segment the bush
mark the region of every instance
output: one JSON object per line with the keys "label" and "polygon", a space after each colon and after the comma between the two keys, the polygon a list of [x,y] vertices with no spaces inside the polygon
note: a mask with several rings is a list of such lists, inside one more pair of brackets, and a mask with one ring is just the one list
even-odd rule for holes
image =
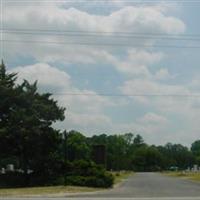
{"label": "bush", "polygon": [[60,176],[56,176],[47,177],[46,175],[36,174],[28,174],[26,175],[22,173],[18,172],[8,172],[5,174],[0,174],[0,188],[5,188],[24,187],[41,186],[45,186],[62,185],[64,182],[64,178]]}
{"label": "bush", "polygon": [[26,179],[25,177],[22,173],[14,172],[9,172],[5,174],[1,174],[0,177],[0,187],[2,188],[13,187],[17,187],[26,186],[25,181],[26,183]]}
{"label": "bush", "polygon": [[115,176],[120,176],[120,173],[118,171],[116,174],[115,172]]}
{"label": "bush", "polygon": [[103,186],[107,187],[107,188],[112,186],[114,182],[114,178],[112,174],[108,173],[106,173],[104,177],[104,179],[105,185]]}
{"label": "bush", "polygon": [[109,173],[101,166],[100,165],[96,165],[94,162],[82,160],[80,160],[72,163],[68,163],[67,165],[68,167],[66,168],[70,171],[67,171],[66,176],[68,186],[69,185],[85,186],[92,187],[100,187],[107,188],[112,186],[114,181],[114,177]]}
{"label": "bush", "polygon": [[80,176],[68,176],[66,177],[67,183],[67,185],[71,185],[82,186],[86,186],[85,181],[86,183],[85,178],[86,177]]}
{"label": "bush", "polygon": [[108,175],[103,176],[105,177],[100,177],[90,176],[86,177],[80,176],[67,176],[67,185],[83,186],[92,187],[108,188],[112,186],[113,184],[113,176],[111,175],[112,176]]}

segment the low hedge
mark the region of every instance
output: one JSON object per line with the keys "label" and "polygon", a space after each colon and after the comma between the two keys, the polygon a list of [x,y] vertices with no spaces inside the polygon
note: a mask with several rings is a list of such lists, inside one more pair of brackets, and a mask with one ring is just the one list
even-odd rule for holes
{"label": "low hedge", "polygon": [[22,173],[14,172],[9,172],[5,174],[0,174],[0,186],[1,188],[14,187],[22,187],[26,186],[25,181],[26,183],[25,177]]}
{"label": "low hedge", "polygon": [[101,177],[89,176],[90,177],[78,176],[68,176],[66,177],[67,183],[67,185],[84,186],[90,187],[94,187],[107,188],[112,187],[114,179],[112,175],[108,174],[105,175]]}
{"label": "low hedge", "polygon": [[52,176],[48,177],[45,175],[29,174],[26,175],[22,173],[16,172],[9,172],[5,174],[0,174],[0,188],[9,188],[26,187],[43,186],[47,186],[60,185],[64,184],[64,178],[63,178],[59,176]]}
{"label": "low hedge", "polygon": [[[0,188],[17,187],[25,187],[42,186],[63,185],[66,181],[68,185],[84,186],[91,187],[98,187],[107,188],[112,186],[114,182],[114,178],[112,174],[108,173],[103,166],[97,165],[91,161],[79,160],[77,161],[64,163],[62,168],[60,171],[48,172],[44,173],[40,172],[35,172],[26,175],[22,173],[18,172],[11,172],[4,174],[0,174]],[[66,179],[63,178],[66,177]]]}

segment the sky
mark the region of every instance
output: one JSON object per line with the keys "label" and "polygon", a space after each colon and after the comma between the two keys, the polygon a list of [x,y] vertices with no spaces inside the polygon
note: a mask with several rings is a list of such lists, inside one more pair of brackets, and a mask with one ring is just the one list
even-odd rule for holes
{"label": "sky", "polygon": [[60,0],[26,0],[1,0],[1,56],[6,64],[8,72],[18,72],[18,83],[26,79],[32,83],[37,80],[40,92],[51,92],[60,106],[66,107],[65,120],[57,123],[53,126],[62,130],[77,130],[88,136],[96,134],[120,134],[129,132],[142,135],[147,143],[152,144],[181,143],[188,146],[200,137],[200,96],[194,96],[199,94],[200,84],[200,28],[199,24],[200,14],[200,1],[189,0],[175,1],[167,0],[163,1],[107,0]]}

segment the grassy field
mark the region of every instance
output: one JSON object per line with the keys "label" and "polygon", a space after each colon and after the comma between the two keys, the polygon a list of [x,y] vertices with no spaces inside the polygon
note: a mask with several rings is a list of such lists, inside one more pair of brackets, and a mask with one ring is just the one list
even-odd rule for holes
{"label": "grassy field", "polygon": [[[4,189],[0,189],[0,197],[13,196],[13,197],[32,196],[36,196],[45,195],[43,196],[52,195],[61,196],[67,193],[73,193],[92,192],[99,191],[105,189],[99,188],[82,187],[72,186],[53,186],[49,187],[41,187],[23,188]],[[117,184],[121,182],[128,177],[134,173],[128,172],[112,172],[115,178],[114,184]]]}
{"label": "grassy field", "polygon": [[200,173],[188,172],[168,172],[164,174],[175,177],[179,177],[190,180],[196,181],[200,181]]}

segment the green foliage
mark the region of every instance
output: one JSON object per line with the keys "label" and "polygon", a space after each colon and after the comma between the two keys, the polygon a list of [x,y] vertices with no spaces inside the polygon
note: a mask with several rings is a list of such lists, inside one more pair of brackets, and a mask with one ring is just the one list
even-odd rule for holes
{"label": "green foliage", "polygon": [[68,186],[69,185],[85,186],[94,187],[106,187],[104,188],[110,187],[112,186],[114,181],[114,177],[109,173],[105,171],[105,169],[98,165],[90,161],[80,160],[79,160],[72,162],[73,163],[68,162],[68,170],[66,176]]}
{"label": "green foliage", "polygon": [[75,160],[86,159],[86,160],[89,159],[90,155],[90,151],[91,151],[88,144],[87,143],[87,138],[80,133],[75,131],[70,131],[67,135],[67,156],[68,160],[73,161]]}
{"label": "green foliage", "polygon": [[[186,169],[194,164],[195,164],[195,158],[194,154],[186,147],[180,144],[173,144],[169,143],[164,146],[150,146],[144,143],[143,138],[139,135],[134,135],[131,133],[127,133],[123,135],[109,135],[103,134],[98,136],[94,136],[88,139],[90,144],[102,144],[106,145],[107,153],[107,170],[124,170],[147,171],[154,171],[167,170],[174,166],[180,169]],[[196,158],[196,163],[200,162],[198,158]],[[198,149],[198,147],[195,148]]]}
{"label": "green foliage", "polygon": [[140,135],[136,135],[136,136],[133,141],[135,145],[141,146],[140,145],[144,144],[144,140],[143,139]]}
{"label": "green foliage", "polygon": [[192,142],[191,149],[191,151],[195,154],[193,155],[200,156],[200,140],[195,141],[193,144]]}
{"label": "green foliage", "polygon": [[143,146],[145,147],[141,147],[138,149],[136,151],[133,158],[133,165],[135,170],[138,171],[159,171],[161,168],[160,163],[161,165],[162,160],[162,156],[160,152],[158,151],[156,147],[150,146],[152,147]]}
{"label": "green foliage", "polygon": [[106,145],[107,153],[107,169],[110,170],[116,170],[114,171],[123,170],[132,170],[133,168],[132,161],[133,155],[136,149],[142,146],[145,146],[143,139],[140,135],[133,136],[135,135],[131,133],[127,133],[123,135],[109,135],[103,134],[98,136],[94,136],[88,139],[89,143],[93,145],[97,144],[102,145]]}
{"label": "green foliage", "polygon": [[114,177],[113,179],[112,175],[105,174],[105,175],[101,177],[91,176],[87,177],[89,176],[71,176],[67,177],[67,184],[70,185],[81,186],[94,187],[107,188],[112,187],[114,181]]}
{"label": "green foliage", "polygon": [[185,169],[192,166],[194,164],[195,160],[195,158],[191,151],[186,147],[180,144],[173,144],[169,143],[165,145],[161,151],[165,156],[165,161],[167,168],[170,168],[171,166],[175,166],[179,168],[180,169]]}
{"label": "green foliage", "polygon": [[16,74],[7,74],[5,66],[2,62],[0,66],[0,161],[0,168],[10,163],[16,164],[16,168],[23,169],[27,185],[30,181],[27,174],[29,168],[34,171],[34,175],[38,177],[46,175],[46,181],[51,174],[55,174],[57,168],[55,163],[61,159],[59,153],[59,146],[62,141],[59,132],[50,126],[58,120],[64,120],[64,113],[65,109],[58,106],[57,102],[51,98],[51,95],[47,93],[41,94],[37,92],[37,82],[30,84],[28,81],[24,80],[22,84],[17,85],[15,82],[17,78]]}

